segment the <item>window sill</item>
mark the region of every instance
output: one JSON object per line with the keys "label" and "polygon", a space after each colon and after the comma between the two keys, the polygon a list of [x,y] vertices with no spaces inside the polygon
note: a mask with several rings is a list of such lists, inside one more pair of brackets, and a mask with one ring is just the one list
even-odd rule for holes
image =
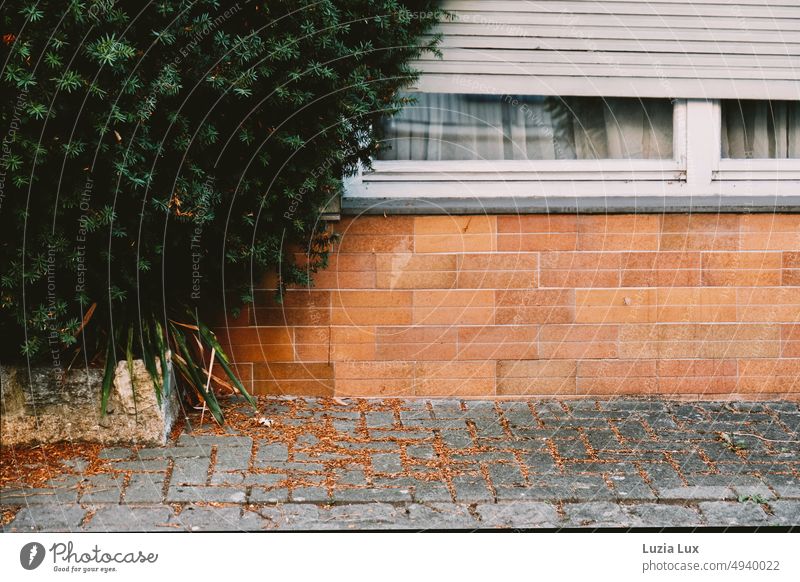
{"label": "window sill", "polygon": [[423,198],[407,197],[344,197],[342,201],[342,215],[407,215],[412,214],[435,215],[518,214],[557,214],[698,213],[800,213],[800,195],[771,196],[761,195],[745,195],[723,196],[716,195],[684,196],[598,196],[594,197],[576,196],[513,197],[427,197]]}

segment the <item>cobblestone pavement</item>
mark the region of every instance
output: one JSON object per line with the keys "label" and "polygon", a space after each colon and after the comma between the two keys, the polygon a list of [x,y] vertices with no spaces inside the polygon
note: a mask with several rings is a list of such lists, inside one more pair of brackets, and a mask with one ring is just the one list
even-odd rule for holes
{"label": "cobblestone pavement", "polygon": [[169,445],[162,448],[98,448],[97,458],[62,458],[63,470],[36,488],[9,485],[0,492],[5,531],[210,530],[447,529],[589,527],[800,526],[800,405],[790,402],[716,402],[694,403],[631,399],[564,401],[367,401],[262,399],[258,414],[239,402],[231,403],[226,427],[199,424],[197,418],[175,433]]}

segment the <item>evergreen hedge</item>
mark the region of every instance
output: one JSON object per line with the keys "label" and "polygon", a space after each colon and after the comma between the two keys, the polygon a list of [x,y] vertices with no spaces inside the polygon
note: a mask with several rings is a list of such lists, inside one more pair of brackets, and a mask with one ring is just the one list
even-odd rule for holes
{"label": "evergreen hedge", "polygon": [[[340,193],[342,178],[368,162],[377,145],[372,131],[381,115],[394,113],[403,103],[398,91],[416,78],[408,60],[436,47],[430,28],[443,16],[436,0],[304,0],[224,3],[216,0],[169,0],[149,2],[102,0],[5,0],[2,11],[3,64],[0,79],[3,142],[0,163],[0,313],[2,359],[44,360],[60,367],[106,362],[106,396],[113,364],[120,358],[142,357],[162,390],[156,363],[171,354],[184,384],[222,420],[214,393],[204,389],[210,349],[224,367],[226,360],[205,322],[214,311],[252,300],[251,287],[266,272],[277,271],[282,285],[310,285],[314,270],[324,267],[330,241],[319,210]],[[309,260],[296,265],[291,249],[305,248]],[[232,371],[229,380],[246,394]]]}

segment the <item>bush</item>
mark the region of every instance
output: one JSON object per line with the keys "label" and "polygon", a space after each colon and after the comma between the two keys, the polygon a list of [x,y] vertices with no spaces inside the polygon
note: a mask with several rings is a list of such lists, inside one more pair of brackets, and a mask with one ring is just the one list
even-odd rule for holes
{"label": "bush", "polygon": [[[435,0],[274,0],[230,5],[216,0],[168,0],[146,3],[106,0],[34,1],[7,0],[2,11],[3,42],[9,50],[1,78],[3,149],[0,161],[1,295],[4,360],[14,353],[29,360],[46,359],[59,366],[142,357],[156,378],[156,362],[171,352],[184,383],[221,418],[213,393],[204,391],[210,349],[217,348],[217,362],[227,363],[205,321],[220,306],[233,311],[252,298],[251,287],[265,272],[277,271],[281,285],[310,285],[314,271],[325,266],[329,238],[319,210],[340,193],[342,177],[354,172],[376,149],[372,128],[382,114],[395,112],[403,103],[397,92],[416,77],[407,62],[435,45],[435,37],[425,36],[442,15]],[[296,265],[289,249],[305,248],[308,260]]]}

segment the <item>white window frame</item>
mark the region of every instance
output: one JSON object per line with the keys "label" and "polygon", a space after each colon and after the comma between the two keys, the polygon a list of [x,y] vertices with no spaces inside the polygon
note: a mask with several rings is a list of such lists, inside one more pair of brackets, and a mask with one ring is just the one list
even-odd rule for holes
{"label": "white window frame", "polygon": [[716,139],[715,150],[719,154],[714,161],[715,167],[711,178],[716,181],[752,182],[771,181],[800,180],[800,159],[775,159],[771,158],[761,159],[755,158],[749,159],[721,158],[721,101],[715,101],[713,115],[720,129],[715,134]]}
{"label": "white window frame", "polygon": [[663,160],[530,160],[374,161],[372,171],[360,173],[345,183],[345,198],[472,198],[680,196],[796,196],[800,190],[800,160],[742,160],[721,158],[721,108],[719,100],[683,99],[673,101],[673,158]]}

